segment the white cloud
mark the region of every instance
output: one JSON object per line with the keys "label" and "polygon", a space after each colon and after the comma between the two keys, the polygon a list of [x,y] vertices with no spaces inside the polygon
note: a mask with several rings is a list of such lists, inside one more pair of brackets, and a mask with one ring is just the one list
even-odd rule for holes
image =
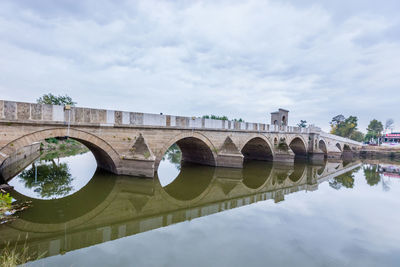
{"label": "white cloud", "polygon": [[178,2],[141,1],[137,2],[86,1],[79,4],[68,1],[43,1],[39,3],[28,1],[5,1],[0,4],[0,88],[1,98],[16,100],[33,101],[43,93],[69,94],[82,106],[185,115],[218,114],[244,118],[249,121],[269,121],[268,114],[280,106],[291,110],[291,125],[304,118],[327,129],[329,119],[340,113],[359,116],[362,131],[372,117],[382,120],[392,116],[400,125],[400,117],[396,111],[400,93],[398,89],[399,81],[400,43],[395,31],[400,23],[393,9],[399,5],[391,0],[377,7],[375,3],[366,2],[358,9],[351,5],[303,0],[305,1],[200,1]]}

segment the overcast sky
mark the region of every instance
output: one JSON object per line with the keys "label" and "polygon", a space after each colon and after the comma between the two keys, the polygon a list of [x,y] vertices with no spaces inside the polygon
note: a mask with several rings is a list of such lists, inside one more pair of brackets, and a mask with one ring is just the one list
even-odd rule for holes
{"label": "overcast sky", "polygon": [[33,102],[44,93],[69,94],[80,106],[178,115],[199,116],[206,114],[226,115],[230,118],[241,118],[253,122],[270,122],[270,113],[280,107],[290,110],[289,123],[294,126],[302,118],[328,131],[331,118],[338,114],[359,116],[359,129],[364,131],[370,119],[377,118],[384,123],[387,118],[393,118],[398,130],[400,125],[400,0],[377,0],[316,1],[310,0],[230,1],[87,1],[47,0],[35,1],[1,0],[0,8],[0,99]]}

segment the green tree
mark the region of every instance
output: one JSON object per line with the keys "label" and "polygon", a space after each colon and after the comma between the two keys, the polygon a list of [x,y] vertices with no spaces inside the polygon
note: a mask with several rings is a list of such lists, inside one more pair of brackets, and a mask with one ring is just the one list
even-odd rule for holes
{"label": "green tree", "polygon": [[376,139],[381,136],[381,134],[383,130],[383,124],[379,121],[375,119],[371,120],[367,128],[367,132],[366,139],[368,140],[372,139]]}
{"label": "green tree", "polygon": [[307,126],[307,121],[305,120],[300,120],[300,123],[296,124],[298,125],[298,127],[302,128],[306,128]]}
{"label": "green tree", "polygon": [[56,96],[50,93],[49,94],[45,94],[37,100],[37,103],[40,104],[62,105],[69,105],[73,106],[77,103],[73,101],[71,97],[67,96],[68,95],[62,96],[63,95]]}
{"label": "green tree", "polygon": [[[350,116],[346,118],[342,115],[338,115],[334,117],[330,123],[331,127],[331,133],[340,136],[348,138],[351,138],[353,134],[357,131],[358,122],[358,118],[355,116]],[[356,137],[358,137],[359,134],[356,134]]]}
{"label": "green tree", "polygon": [[361,132],[356,130],[357,131],[355,131],[351,134],[350,139],[355,140],[353,141],[363,142],[365,140],[365,136],[364,133]]}
{"label": "green tree", "polygon": [[228,120],[228,117],[226,116],[208,115],[203,115],[202,118],[210,119],[219,120]]}

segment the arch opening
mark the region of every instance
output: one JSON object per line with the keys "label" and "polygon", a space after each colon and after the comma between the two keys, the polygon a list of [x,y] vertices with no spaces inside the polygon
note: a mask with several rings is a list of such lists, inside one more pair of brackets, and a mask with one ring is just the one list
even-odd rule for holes
{"label": "arch opening", "polygon": [[336,147],[340,150],[338,151],[342,151],[341,145],[338,143],[337,142]]}
{"label": "arch opening", "polygon": [[215,158],[209,146],[203,141],[198,138],[194,137],[186,137],[181,139],[180,139],[171,145],[166,151],[162,158],[159,162],[157,169],[157,175],[162,186],[165,186],[173,182],[180,174],[181,168],[185,165],[197,165],[216,166]]}
{"label": "arch opening", "polygon": [[259,137],[255,137],[247,142],[240,152],[244,155],[244,160],[253,160],[268,161],[272,161],[273,157],[272,149],[271,148],[269,144],[263,139]]}
{"label": "arch opening", "polygon": [[35,197],[39,199],[48,199],[61,198],[73,194],[85,186],[92,178],[97,168],[113,173],[117,173],[117,166],[114,160],[119,159],[116,152],[103,140],[91,134],[79,130],[71,129],[69,137],[65,137],[65,129],[54,128],[35,132],[14,140],[1,149],[7,151],[8,157],[1,164],[0,171],[2,179],[6,182],[17,183],[13,178],[17,177],[23,185],[19,186],[22,194],[28,194],[27,196]]}
{"label": "arch opening", "polygon": [[181,163],[192,163],[202,165],[214,166],[216,165],[214,156],[210,148],[206,143],[199,139],[195,137],[187,137],[177,141],[176,143],[180,150],[182,154]]}
{"label": "arch opening", "polygon": [[[73,139],[59,138],[50,138],[37,143],[32,144],[19,149],[4,162],[5,166],[2,170],[3,176],[7,177],[7,182],[19,193],[28,197],[45,200],[64,198],[77,192],[87,185],[94,175],[97,168],[97,163],[94,156],[86,146],[79,142]],[[9,163],[13,164],[7,165]]]}
{"label": "arch opening", "polygon": [[306,158],[307,156],[307,152],[306,147],[302,139],[298,137],[297,137],[293,139],[289,145],[290,149],[292,150],[295,155],[296,158]]}
{"label": "arch opening", "polygon": [[327,150],[326,143],[322,140],[320,140],[318,144],[319,149],[324,153],[324,157],[327,158],[328,151]]}

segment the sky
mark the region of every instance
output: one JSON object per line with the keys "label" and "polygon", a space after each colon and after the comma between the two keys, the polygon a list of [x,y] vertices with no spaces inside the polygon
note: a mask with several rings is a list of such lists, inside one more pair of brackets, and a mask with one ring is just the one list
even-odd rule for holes
{"label": "sky", "polygon": [[270,112],[283,108],[290,110],[289,125],[296,125],[301,119],[329,131],[329,122],[336,114],[359,117],[359,129],[364,132],[370,120],[375,118],[385,123],[386,119],[394,118],[396,130],[400,130],[400,15],[400,0],[371,0],[323,1],[305,0],[223,1],[117,1],[95,0],[83,1],[61,0],[56,1],[2,0],[0,4],[0,99],[33,102],[44,93],[67,94],[78,102],[78,106],[188,116],[201,116],[206,114],[225,115],[231,118],[242,118],[247,121],[270,123]]}

